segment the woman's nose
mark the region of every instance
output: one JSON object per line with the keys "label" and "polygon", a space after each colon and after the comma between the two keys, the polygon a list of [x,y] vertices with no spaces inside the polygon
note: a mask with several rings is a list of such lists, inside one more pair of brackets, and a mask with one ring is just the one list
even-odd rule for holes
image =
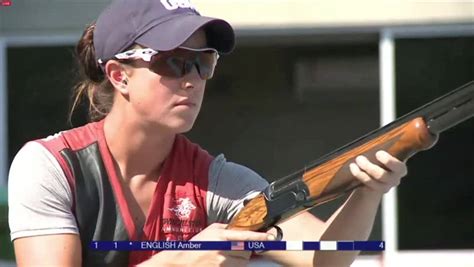
{"label": "woman's nose", "polygon": [[195,88],[196,84],[202,81],[196,66],[194,64],[190,66],[190,70],[187,74],[183,76],[181,86],[182,89],[191,89]]}

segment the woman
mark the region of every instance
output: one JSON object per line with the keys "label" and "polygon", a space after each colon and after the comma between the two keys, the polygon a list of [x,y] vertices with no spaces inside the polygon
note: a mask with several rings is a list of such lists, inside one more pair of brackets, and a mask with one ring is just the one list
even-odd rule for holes
{"label": "woman", "polygon": [[[87,28],[77,46],[77,53],[85,78],[76,88],[75,107],[83,95],[89,98],[92,123],[45,138],[27,143],[17,154],[11,167],[9,178],[9,221],[18,265],[96,266],[165,265],[233,266],[246,265],[250,256],[249,252],[204,251],[121,252],[88,250],[88,243],[93,240],[274,240],[273,233],[226,230],[225,225],[242,206],[243,201],[265,188],[267,183],[254,172],[243,166],[226,161],[222,155],[214,157],[181,135],[191,129],[201,107],[206,81],[212,77],[219,53],[228,53],[233,49],[234,35],[231,26],[225,21],[201,16],[188,1],[146,0],[136,1],[116,0],[102,12],[96,23]],[[406,174],[406,165],[381,150],[376,157],[386,168],[381,168],[361,156],[350,167],[352,174],[366,185],[353,192],[346,202],[326,223],[308,213],[304,213],[280,224],[285,240],[363,240],[368,238],[382,195],[400,182],[401,177]],[[358,252],[333,253],[268,251],[261,254],[267,258],[285,265],[324,265],[339,266],[350,265]]]}

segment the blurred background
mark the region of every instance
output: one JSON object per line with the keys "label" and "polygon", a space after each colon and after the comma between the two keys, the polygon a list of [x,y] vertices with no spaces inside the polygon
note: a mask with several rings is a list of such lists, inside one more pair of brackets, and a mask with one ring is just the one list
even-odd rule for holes
{"label": "blurred background", "polygon": [[[359,1],[279,0],[193,0],[194,4],[203,15],[220,17],[230,22],[236,29],[237,45],[233,54],[221,57],[214,78],[208,82],[204,105],[194,128],[187,136],[215,155],[223,152],[228,159],[249,166],[271,182],[298,169],[321,156],[443,94],[474,79],[474,1],[363,0]],[[85,113],[82,109],[73,116],[72,125],[67,122],[71,89],[76,79],[73,49],[84,27],[95,19],[109,1],[59,0],[0,0],[0,265],[14,265],[14,257],[9,236],[7,198],[7,173],[13,158],[24,142],[87,123]],[[383,254],[364,253],[352,266],[474,266],[474,120],[470,120],[443,134],[435,148],[418,154],[408,161],[409,173],[398,188],[386,196],[370,239],[387,241],[387,249]],[[325,220],[344,199],[313,209],[314,214]],[[271,263],[257,262],[262,267]]]}

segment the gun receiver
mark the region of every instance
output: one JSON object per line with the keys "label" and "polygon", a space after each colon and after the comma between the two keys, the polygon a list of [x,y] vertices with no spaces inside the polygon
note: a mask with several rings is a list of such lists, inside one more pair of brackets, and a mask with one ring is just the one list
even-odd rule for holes
{"label": "gun receiver", "polygon": [[300,170],[270,184],[267,188],[254,198],[248,201],[242,209],[228,225],[228,229],[237,229],[259,231],[266,231],[277,223],[288,219],[301,212],[338,197],[358,187],[362,184],[351,175],[349,168],[349,164],[355,161],[356,156],[363,155],[373,162],[378,162],[375,158],[375,153],[380,150],[385,150],[400,160],[405,161],[420,151],[429,149],[436,144],[440,133],[474,116],[474,80],[446,94],[399,118],[386,126],[373,131],[350,143],[324,156]]}

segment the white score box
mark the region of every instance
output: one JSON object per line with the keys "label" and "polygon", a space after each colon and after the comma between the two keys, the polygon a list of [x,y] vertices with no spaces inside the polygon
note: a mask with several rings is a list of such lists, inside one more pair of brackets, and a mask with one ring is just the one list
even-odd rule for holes
{"label": "white score box", "polygon": [[300,251],[303,250],[303,242],[301,241],[286,241],[286,250]]}
{"label": "white score box", "polygon": [[337,249],[337,241],[320,241],[320,250],[331,250],[336,251]]}

